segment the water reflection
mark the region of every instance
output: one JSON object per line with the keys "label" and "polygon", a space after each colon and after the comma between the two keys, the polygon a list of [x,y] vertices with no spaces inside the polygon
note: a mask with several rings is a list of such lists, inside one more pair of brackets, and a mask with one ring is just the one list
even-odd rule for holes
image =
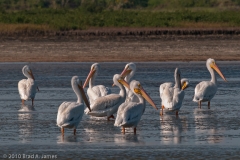
{"label": "water reflection", "polygon": [[78,142],[78,139],[76,135],[66,135],[68,136],[64,135],[65,136],[60,135],[56,138],[58,139],[57,142],[58,143],[67,143]]}
{"label": "water reflection", "polygon": [[220,126],[217,116],[217,115],[214,110],[204,109],[195,108],[194,110],[195,124],[195,130],[196,140],[196,144],[200,144],[205,143],[213,144],[221,142],[223,139],[223,137],[220,132],[223,130]]}
{"label": "water reflection", "polygon": [[188,125],[187,121],[185,117],[181,117],[180,115],[176,117],[175,114],[171,115],[172,114],[165,114],[162,116],[160,116],[160,140],[165,144],[178,144],[183,142],[186,138],[185,136],[182,136],[182,133],[187,131]]}
{"label": "water reflection", "polygon": [[18,115],[19,127],[19,137],[21,142],[24,143],[29,142],[33,134],[34,125],[33,122],[36,117],[36,115],[34,115],[35,108],[33,106],[29,105],[21,105],[21,109],[20,107]]}
{"label": "water reflection", "polygon": [[114,137],[114,143],[118,145],[145,145],[145,142],[144,141],[140,139],[138,134],[134,135],[135,134],[124,134],[126,135],[120,134],[115,134]]}

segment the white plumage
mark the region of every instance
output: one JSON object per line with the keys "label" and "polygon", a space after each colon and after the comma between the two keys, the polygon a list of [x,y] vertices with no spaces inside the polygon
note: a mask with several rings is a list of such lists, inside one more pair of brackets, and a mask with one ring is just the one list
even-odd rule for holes
{"label": "white plumage", "polygon": [[99,64],[97,63],[93,63],[95,64],[92,64],[90,72],[83,86],[84,89],[89,81],[89,88],[87,89],[87,93],[89,98],[90,104],[92,104],[94,100],[100,97],[105,96],[109,94],[111,94],[111,92],[110,88],[106,87],[103,85],[98,85],[94,86],[95,84],[95,79],[99,72],[100,68]]}
{"label": "white plumage", "polygon": [[[166,82],[162,84],[161,84],[159,88],[160,98],[162,98],[162,94],[165,88],[168,87],[169,88],[170,87],[174,87],[174,84],[171,82]],[[189,88],[189,80],[186,78],[182,78],[181,81],[182,90],[185,90],[188,86]]]}
{"label": "white plumage", "polygon": [[[184,97],[185,94],[183,89],[184,89],[188,86],[188,81],[187,79],[183,79],[181,84],[181,81],[180,83],[181,75],[180,70],[177,68],[176,67],[174,75],[175,79],[175,86],[174,86],[170,83],[165,83],[160,85],[159,91],[160,93],[160,97],[162,101],[162,113],[160,114],[163,114],[163,110],[164,108],[167,109],[171,111],[176,111],[176,115],[178,115],[178,112],[180,109],[181,108]],[[185,87],[183,88],[182,87],[182,82],[183,83]]]}
{"label": "white plumage", "polygon": [[[124,69],[121,74],[121,75],[125,80],[128,83],[128,85],[134,76],[136,71],[136,65],[132,62],[131,62],[127,64],[126,65]],[[124,101],[129,102],[139,102],[139,100],[137,96],[129,89],[126,87],[125,86],[126,92],[127,93],[126,100]]]}
{"label": "white plumage", "polygon": [[78,126],[82,118],[84,111],[84,105],[82,100],[84,100],[89,110],[90,110],[89,102],[88,101],[86,97],[80,81],[78,77],[77,76],[73,76],[71,82],[71,83],[73,90],[77,96],[78,99],[77,102],[63,102],[59,107],[57,117],[57,124],[61,129],[63,135],[64,133],[64,128],[74,128],[74,134],[75,136],[77,126]]}
{"label": "white plumage", "polygon": [[226,81],[225,77],[223,75],[217,66],[214,59],[209,58],[206,62],[207,69],[208,69],[211,75],[211,81],[203,81],[196,85],[195,90],[195,92],[193,100],[194,101],[199,103],[199,107],[201,108],[201,102],[203,102],[208,101],[208,108],[210,108],[210,102],[211,100],[215,95],[217,91],[217,80],[215,76],[214,70]]}
{"label": "white plumage", "polygon": [[144,90],[140,84],[140,82],[133,80],[132,82],[131,80],[130,87],[131,91],[139,98],[139,102],[126,102],[122,103],[118,110],[117,115],[114,126],[122,127],[122,132],[125,133],[125,128],[128,127],[132,127],[134,128],[134,132],[136,135],[136,128],[145,110],[146,105],[145,98],[156,110],[157,108],[156,106],[151,99]]}
{"label": "white plumage", "polygon": [[109,118],[114,118],[113,115],[113,114],[117,112],[119,106],[124,102],[126,97],[126,93],[125,89],[123,85],[128,86],[128,84],[122,78],[119,74],[115,74],[113,78],[113,83],[120,88],[120,90],[119,94],[111,94],[104,96],[98,98],[94,100],[90,107],[92,111],[90,112],[87,110],[85,110],[85,113],[89,115],[99,117],[103,117],[107,116],[109,121]]}
{"label": "white plumage", "polygon": [[19,81],[18,86],[18,90],[20,95],[21,101],[22,99],[22,104],[24,104],[24,100],[25,101],[29,99],[33,100],[32,101],[32,105],[33,105],[34,99],[38,88],[36,83],[35,80],[35,79],[31,70],[29,66],[27,65],[25,65],[22,69],[23,75],[27,77],[29,79],[23,79]]}

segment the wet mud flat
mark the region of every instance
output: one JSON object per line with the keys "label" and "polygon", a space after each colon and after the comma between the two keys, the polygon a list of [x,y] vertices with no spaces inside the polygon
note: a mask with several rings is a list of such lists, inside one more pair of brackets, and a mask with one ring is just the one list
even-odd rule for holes
{"label": "wet mud flat", "polygon": [[149,36],[83,36],[83,38],[76,39],[66,36],[60,36],[56,39],[47,37],[43,38],[37,36],[32,39],[28,37],[13,37],[13,39],[1,40],[0,45],[0,62],[122,62],[133,61],[137,62],[178,61],[204,61],[210,57],[220,61],[240,61],[240,47],[239,43],[240,39],[240,35],[223,35],[219,34],[217,35],[171,35]]}
{"label": "wet mud flat", "polygon": [[[77,75],[84,81],[90,69],[91,63],[86,62],[68,63],[0,63],[2,78],[0,82],[0,90],[1,96],[0,111],[0,152],[3,156],[11,154],[18,154],[23,157],[23,154],[40,156],[49,155],[57,156],[58,159],[128,159],[191,159],[195,158],[200,159],[240,159],[240,132],[239,109],[240,103],[239,99],[240,91],[240,73],[239,69],[240,65],[238,61],[230,62],[222,61],[217,61],[217,64],[229,82],[225,82],[218,77],[218,92],[211,102],[211,107],[209,110],[206,103],[202,103],[202,109],[198,108],[196,103],[192,101],[195,85],[201,81],[210,79],[210,75],[207,70],[204,62],[137,62],[137,71],[134,79],[139,80],[144,88],[159,108],[161,104],[159,96],[159,84],[166,82],[174,82],[173,72],[177,66],[181,69],[182,77],[190,79],[190,84],[185,93],[185,98],[178,117],[171,113],[166,113],[161,118],[158,111],[154,110],[148,103],[137,129],[137,133],[135,136],[132,129],[127,129],[125,135],[121,134],[121,129],[113,126],[114,121],[107,121],[106,118],[95,118],[85,115],[77,128],[77,135],[73,136],[73,130],[67,129],[64,137],[61,136],[60,130],[56,125],[56,118],[59,105],[64,101],[75,101],[76,97],[70,86],[70,81],[72,76]],[[17,86],[18,81],[24,78],[21,72],[22,67],[26,64],[31,65],[40,90],[37,94],[35,100],[35,107],[31,106],[30,100],[23,106],[18,95]],[[111,87],[113,74],[121,72],[126,63],[121,62],[109,63],[100,63],[101,71],[96,80],[96,84],[102,84],[111,88],[113,93],[119,93],[118,87]]]}

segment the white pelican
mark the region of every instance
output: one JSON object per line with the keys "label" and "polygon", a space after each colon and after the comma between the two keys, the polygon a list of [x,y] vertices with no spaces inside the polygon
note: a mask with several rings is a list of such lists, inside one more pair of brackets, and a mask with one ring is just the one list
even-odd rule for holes
{"label": "white pelican", "polygon": [[129,89],[129,86],[125,80],[118,74],[115,74],[113,78],[113,83],[120,88],[120,90],[119,94],[111,94],[101,97],[98,98],[91,104],[90,109],[91,107],[91,112],[88,111],[90,110],[85,110],[85,113],[89,115],[99,117],[103,117],[107,116],[108,120],[111,118],[114,118],[113,114],[117,112],[118,108],[125,100],[126,96],[126,92],[124,86],[128,87]]}
{"label": "white pelican", "polygon": [[61,132],[63,136],[64,134],[64,128],[74,128],[74,136],[76,133],[76,129],[79,123],[82,118],[84,111],[84,107],[83,100],[90,111],[91,111],[90,108],[89,103],[86,96],[82,86],[81,82],[78,77],[79,76],[73,76],[71,80],[71,82],[72,88],[76,95],[78,99],[77,98],[77,102],[63,102],[59,107],[57,117],[57,125],[61,128]]}
{"label": "white pelican", "polygon": [[94,86],[95,79],[100,69],[100,67],[98,63],[93,63],[95,64],[92,64],[90,72],[88,75],[88,76],[83,86],[84,89],[89,81],[89,88],[87,89],[87,93],[89,98],[90,104],[92,104],[94,100],[100,97],[105,96],[109,94],[111,94],[111,90],[107,87],[106,87],[103,85],[98,85]]}
{"label": "white pelican", "polygon": [[199,103],[199,107],[201,108],[201,102],[209,101],[208,102],[208,107],[210,110],[210,102],[212,98],[213,98],[217,91],[217,80],[215,76],[214,70],[221,76],[224,81],[227,81],[223,74],[222,74],[220,70],[216,64],[215,60],[210,58],[206,61],[207,70],[208,69],[211,75],[211,81],[203,81],[196,85],[195,90],[195,92],[193,100],[194,101]]}
{"label": "white pelican", "polygon": [[134,134],[136,134],[136,128],[145,110],[146,105],[145,98],[156,110],[157,108],[153,101],[152,100],[144,90],[141,85],[139,81],[133,80],[132,80],[130,84],[130,88],[133,93],[139,98],[139,102],[126,102],[122,104],[121,105],[118,110],[117,115],[114,126],[122,127],[122,131],[124,135],[125,133],[125,128],[128,127],[133,127],[134,129]]}
{"label": "white pelican", "polygon": [[[121,75],[125,80],[128,84],[129,84],[134,75],[136,71],[136,65],[132,62],[131,62],[127,64],[126,65],[124,69],[121,74]],[[126,87],[125,86],[126,92],[127,93],[126,100],[124,101],[129,102],[139,102],[139,98],[129,89]]]}
{"label": "white pelican", "polygon": [[182,105],[182,102],[184,98],[185,92],[184,94],[184,90],[187,86],[188,88],[188,80],[186,79],[182,79],[183,87],[180,81],[181,77],[181,73],[179,69],[177,68],[176,67],[174,75],[175,79],[175,86],[172,86],[171,83],[167,83],[161,84],[159,89],[160,93],[160,97],[162,100],[162,108],[161,115],[163,115],[163,109],[165,108],[172,111],[176,111],[176,115],[178,115],[178,111],[179,111]]}
{"label": "white pelican", "polygon": [[29,99],[33,100],[32,101],[32,105],[33,107],[34,100],[37,90],[39,91],[39,89],[35,81],[35,79],[33,75],[32,71],[28,65],[25,65],[22,69],[23,75],[27,77],[29,79],[23,79],[19,81],[18,85],[18,89],[22,103],[24,106],[24,101],[28,100]]}

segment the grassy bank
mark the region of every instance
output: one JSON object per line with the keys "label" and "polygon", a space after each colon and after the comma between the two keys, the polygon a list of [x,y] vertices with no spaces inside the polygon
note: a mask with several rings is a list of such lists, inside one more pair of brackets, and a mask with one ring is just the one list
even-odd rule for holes
{"label": "grassy bank", "polygon": [[37,30],[48,31],[52,30],[56,31],[77,30],[82,30],[87,29],[93,27],[139,27],[167,27],[172,28],[176,27],[185,28],[211,28],[234,27],[240,27],[240,11],[230,10],[217,10],[213,11],[201,10],[189,10],[167,11],[160,11],[138,10],[103,10],[91,12],[87,11],[83,9],[35,9],[33,10],[2,12],[0,14],[0,32],[13,32],[21,30],[28,30],[26,31]]}

